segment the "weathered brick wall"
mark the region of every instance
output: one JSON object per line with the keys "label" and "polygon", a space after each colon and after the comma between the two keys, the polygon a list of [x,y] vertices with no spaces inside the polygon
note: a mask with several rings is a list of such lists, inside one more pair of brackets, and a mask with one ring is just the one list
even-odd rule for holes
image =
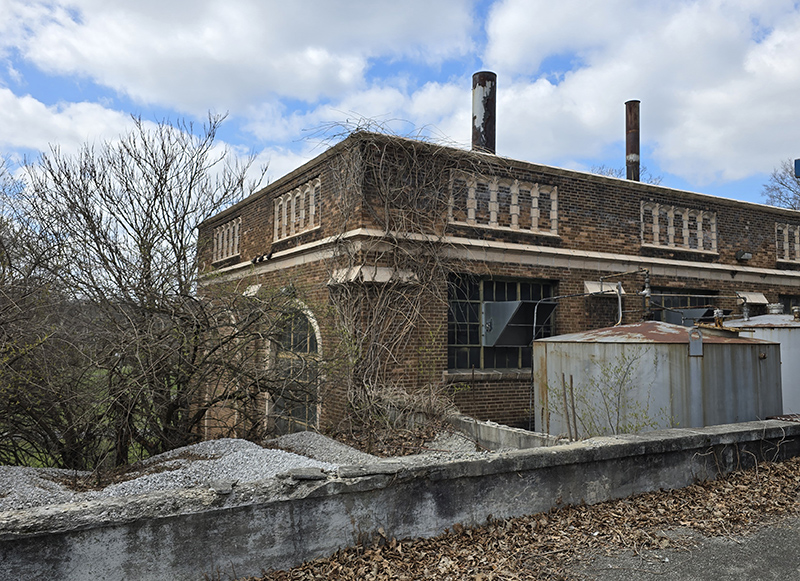
{"label": "weathered brick wall", "polygon": [[[299,247],[331,236],[335,236],[355,227],[362,221],[360,205],[344,217],[340,211],[343,205],[352,208],[354,204],[343,201],[344,195],[359,197],[360,183],[357,176],[342,177],[342,167],[353,168],[351,144],[342,144],[250,196],[232,207],[205,221],[199,228],[199,242],[198,247],[200,272],[207,272]],[[274,240],[274,200],[307,184],[319,177],[321,190],[318,195],[316,217],[319,227],[282,239]],[[212,233],[214,228],[237,217],[242,219],[241,231],[240,254],[230,259],[216,262],[212,260]],[[350,189],[344,193],[341,187],[344,183]]]}
{"label": "weathered brick wall", "polygon": [[[322,331],[322,350],[326,359],[340,356],[340,340],[330,313],[329,278],[335,265],[329,256],[300,251],[304,247],[360,228],[378,230],[420,216],[426,220],[425,228],[412,227],[411,232],[432,234],[429,250],[435,252],[437,236],[481,242],[469,253],[456,243],[462,254],[447,259],[450,270],[490,277],[552,281],[556,295],[583,294],[585,281],[597,281],[611,270],[555,266],[552,259],[536,260],[538,249],[614,254],[632,258],[637,265],[666,264],[729,265],[730,271],[678,268],[650,273],[650,286],[679,292],[690,289],[731,296],[737,291],[762,292],[770,302],[777,302],[780,295],[800,295],[800,287],[792,280],[765,275],[742,277],[743,267],[790,273],[800,266],[776,259],[776,223],[800,224],[800,213],[768,207],[430,145],[362,134],[339,144],[306,165],[203,224],[200,230],[200,263],[203,272],[258,260],[253,266],[230,272],[251,284],[255,280],[269,286],[293,285],[313,311]],[[451,383],[456,403],[464,413],[516,425],[528,424],[528,380],[489,374],[469,383],[447,371],[447,293],[444,279],[437,290],[424,304],[405,352],[390,366],[386,380],[412,388]],[[523,181],[556,188],[558,204],[558,235],[445,223],[451,171]],[[717,253],[642,245],[642,201],[715,214]],[[273,200],[318,177],[320,181],[317,228],[285,239],[273,241]],[[618,320],[617,297],[578,297],[561,300],[554,314],[556,333],[563,334],[612,325]],[[240,255],[212,264],[209,240],[214,227],[242,216]],[[323,388],[322,426],[333,426],[345,416],[347,402],[343,383],[332,377]],[[644,275],[640,273],[620,277],[625,289],[623,323],[634,322],[642,319]],[[347,256],[351,260],[392,267],[403,263],[398,256],[368,243],[363,253]],[[514,244],[515,252],[487,258],[480,244]],[[417,158],[429,178],[391,168],[394,159],[405,168]],[[386,200],[414,199],[414,208],[393,208]],[[719,298],[715,305],[741,312],[734,298]],[[737,249],[752,252],[752,259],[742,264],[735,259]],[[416,187],[423,187],[428,196],[405,196]],[[316,247],[313,252],[331,250],[329,245]]]}
{"label": "weathered brick wall", "polygon": [[[747,250],[754,256],[745,266],[794,270],[800,267],[776,261],[775,223],[800,223],[798,212],[676,190],[640,183],[525,163],[419,143],[414,147],[414,156],[438,155],[437,162],[428,164],[426,171],[437,174],[435,181],[441,186],[428,194],[442,198],[449,197],[446,178],[448,166],[480,175],[504,177],[558,187],[558,237],[450,224],[447,234],[476,239],[502,241],[553,247],[736,265],[741,265],[734,257],[737,250]],[[338,145],[313,161],[203,224],[200,231],[201,245],[201,263],[207,268],[211,266],[208,238],[213,227],[240,215],[242,220],[241,260],[248,260],[272,251],[277,252],[358,227],[375,227],[375,210],[380,214],[382,209],[373,207],[372,213],[359,203],[341,203],[345,196],[359,196],[358,163],[350,158],[364,146],[356,140]],[[651,201],[673,206],[715,212],[718,255],[675,248],[643,248],[641,242],[641,201]],[[320,177],[322,187],[319,211],[321,228],[273,243],[273,200],[316,177]],[[378,198],[368,190],[365,196],[373,202]],[[370,179],[366,185],[375,187],[376,179]],[[341,212],[343,205],[348,208],[345,217]],[[446,206],[446,202],[434,206],[439,209]],[[213,267],[226,266],[226,262]]]}
{"label": "weathered brick wall", "polygon": [[448,383],[448,389],[459,412],[480,420],[489,420],[509,426],[538,431],[535,418],[534,401],[529,369],[520,371],[451,373],[445,376]]}

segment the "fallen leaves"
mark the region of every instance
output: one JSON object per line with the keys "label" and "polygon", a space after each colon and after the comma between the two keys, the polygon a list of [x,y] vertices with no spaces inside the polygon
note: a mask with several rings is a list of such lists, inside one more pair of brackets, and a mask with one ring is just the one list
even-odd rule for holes
{"label": "fallen leaves", "polygon": [[731,536],[770,522],[784,515],[797,512],[800,493],[800,457],[780,463],[762,464],[756,469],[738,472],[714,481],[695,484],[682,489],[652,492],[629,498],[599,504],[561,507],[544,513],[506,520],[492,519],[483,526],[469,527],[458,524],[436,538],[399,540],[379,537],[379,545],[347,548],[328,558],[311,561],[287,571],[271,571],[259,580],[252,578],[245,581],[273,581],[343,579],[381,580],[386,579],[429,579],[440,580],[473,579],[485,581],[506,580],[569,580],[569,567],[590,552],[599,551],[611,554],[620,550],[669,549],[683,546],[680,536],[669,533],[683,526],[710,536]]}

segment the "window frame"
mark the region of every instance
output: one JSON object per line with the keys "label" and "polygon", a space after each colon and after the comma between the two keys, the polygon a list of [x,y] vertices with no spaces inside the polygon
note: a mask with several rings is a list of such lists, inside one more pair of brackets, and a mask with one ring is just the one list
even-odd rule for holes
{"label": "window frame", "polygon": [[[556,281],[505,277],[479,277],[467,274],[453,274],[448,278],[447,368],[451,371],[498,369],[518,370],[531,368],[531,347],[484,346],[481,336],[481,328],[484,324],[483,305],[489,302],[523,301],[536,301],[555,296]],[[536,338],[552,336],[556,330],[551,316],[543,326],[537,325]]]}
{"label": "window frame", "polygon": [[[280,433],[289,433],[317,429],[319,420],[319,363],[322,355],[319,346],[318,329],[312,316],[304,309],[297,308],[286,320],[277,337],[273,342],[274,356],[273,362],[277,377],[285,381],[285,387],[278,393],[270,393],[268,415]],[[309,388],[313,380],[316,384],[316,393],[311,394]],[[305,403],[297,395],[305,388]],[[293,382],[299,383],[301,388],[294,390],[290,387]],[[310,376],[300,379],[296,375],[310,372]]]}

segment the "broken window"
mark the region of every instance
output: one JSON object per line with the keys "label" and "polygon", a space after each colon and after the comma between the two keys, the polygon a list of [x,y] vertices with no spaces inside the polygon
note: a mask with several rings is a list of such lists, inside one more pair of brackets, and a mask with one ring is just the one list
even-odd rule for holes
{"label": "broken window", "polygon": [[[536,302],[551,296],[553,291],[553,283],[545,281],[482,279],[468,275],[452,275],[448,287],[449,308],[448,321],[448,369],[517,369],[531,367],[530,343],[534,334],[533,316]],[[553,306],[541,303],[536,315],[536,338],[553,335],[552,320],[549,316]]]}

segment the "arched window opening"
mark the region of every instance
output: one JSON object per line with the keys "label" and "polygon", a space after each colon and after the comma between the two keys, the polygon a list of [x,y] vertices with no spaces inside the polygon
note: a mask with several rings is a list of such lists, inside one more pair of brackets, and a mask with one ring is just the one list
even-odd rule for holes
{"label": "arched window opening", "polygon": [[288,316],[282,325],[276,341],[275,358],[277,385],[271,394],[269,415],[275,432],[283,434],[317,428],[318,389],[320,369],[316,331],[305,312],[298,310]]}

